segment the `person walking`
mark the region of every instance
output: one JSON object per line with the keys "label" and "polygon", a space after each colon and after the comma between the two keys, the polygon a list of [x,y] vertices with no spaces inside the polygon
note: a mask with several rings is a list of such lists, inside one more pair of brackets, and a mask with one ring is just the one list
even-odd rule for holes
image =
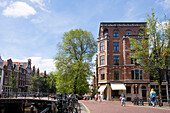
{"label": "person walking", "polygon": [[150,94],[151,102],[153,107],[155,107],[155,103],[156,93],[152,87]]}
{"label": "person walking", "polygon": [[125,95],[122,91],[121,97],[120,95],[121,102],[121,106],[125,106]]}
{"label": "person walking", "polygon": [[100,100],[101,98],[100,102],[104,101],[103,100],[103,94],[101,92],[101,94],[100,97],[101,95]]}

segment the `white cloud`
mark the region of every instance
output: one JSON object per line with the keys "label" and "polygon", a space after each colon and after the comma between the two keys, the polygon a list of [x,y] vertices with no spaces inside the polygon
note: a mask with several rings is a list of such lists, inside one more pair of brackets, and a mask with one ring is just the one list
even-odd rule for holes
{"label": "white cloud", "polygon": [[5,1],[1,2],[0,3],[0,7],[5,7],[7,4],[7,2]]}
{"label": "white cloud", "polygon": [[16,1],[18,2],[14,2],[9,5],[4,11],[3,9],[3,15],[13,17],[15,18],[20,17],[25,17],[26,18],[31,15],[35,15],[36,13],[36,12],[33,7],[29,6],[27,3],[23,2],[22,2]]}
{"label": "white cloud", "polygon": [[[13,62],[26,62],[29,60],[27,59],[31,59],[32,65],[33,68],[34,64],[36,69],[39,68],[40,70],[40,72],[44,72],[46,69],[47,74],[48,73],[52,71],[55,71],[55,66],[54,62],[55,64],[54,59],[47,59],[40,57],[28,57],[28,58],[20,59],[15,59],[11,58]],[[6,58],[5,60],[7,60]]]}
{"label": "white cloud", "polygon": [[44,0],[30,0],[31,2],[37,4],[40,9],[47,12],[51,12],[49,11],[44,8],[45,6]]}
{"label": "white cloud", "polygon": [[44,5],[43,0],[29,0],[33,3],[36,3],[41,6],[44,6],[45,4]]}
{"label": "white cloud", "polygon": [[170,7],[170,0],[160,0],[162,1],[157,1],[157,3],[161,5],[161,7],[162,5],[164,9],[169,9]]}

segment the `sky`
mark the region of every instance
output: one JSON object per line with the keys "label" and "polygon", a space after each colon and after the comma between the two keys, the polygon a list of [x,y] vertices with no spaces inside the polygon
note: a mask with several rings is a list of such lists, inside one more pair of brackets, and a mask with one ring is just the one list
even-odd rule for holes
{"label": "sky", "polygon": [[[168,19],[170,16],[170,0],[0,0],[0,55],[4,61],[10,58],[14,61],[23,61],[27,62],[30,57],[32,61],[32,66],[39,67],[41,72],[45,70],[48,72],[55,70],[54,59],[57,54],[57,43],[60,43],[64,32],[68,32],[73,29],[82,29],[92,33],[96,41],[98,37],[99,26],[100,22],[142,22],[146,22],[147,14],[151,14],[151,9],[154,8],[155,15],[161,19],[162,21],[165,13]],[[94,56],[93,62],[95,58]]]}

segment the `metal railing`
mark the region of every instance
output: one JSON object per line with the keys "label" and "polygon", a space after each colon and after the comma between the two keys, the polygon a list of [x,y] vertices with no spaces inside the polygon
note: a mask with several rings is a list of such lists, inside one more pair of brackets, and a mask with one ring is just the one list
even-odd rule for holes
{"label": "metal railing", "polygon": [[42,97],[48,97],[48,101],[49,99],[49,98],[54,96],[56,94],[50,93],[37,92],[31,93],[33,92],[4,92],[1,94],[1,98],[16,98],[21,97],[28,98],[26,97],[39,98],[40,99]]}

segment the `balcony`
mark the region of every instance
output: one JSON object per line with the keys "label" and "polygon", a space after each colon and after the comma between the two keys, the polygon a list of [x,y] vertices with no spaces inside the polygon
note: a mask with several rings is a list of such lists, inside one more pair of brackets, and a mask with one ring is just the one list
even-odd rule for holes
{"label": "balcony", "polygon": [[97,38],[97,41],[108,39],[109,41],[110,37],[108,34],[103,35],[105,36],[101,36]]}
{"label": "balcony", "polygon": [[[125,39],[130,37],[130,38],[134,38],[134,39],[142,39],[142,38],[146,38],[145,36],[140,36],[140,35],[125,35],[123,36],[123,39]],[[148,37],[147,38],[148,38]]]}

